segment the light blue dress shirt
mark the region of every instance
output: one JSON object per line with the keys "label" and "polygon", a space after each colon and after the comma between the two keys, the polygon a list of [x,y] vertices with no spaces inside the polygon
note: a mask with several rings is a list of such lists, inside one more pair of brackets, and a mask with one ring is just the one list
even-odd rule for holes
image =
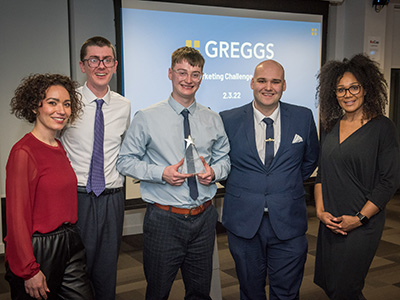
{"label": "light blue dress shirt", "polygon": [[[140,186],[142,199],[147,202],[184,208],[189,208],[198,206],[214,197],[218,186],[213,182],[208,186],[198,183],[199,196],[197,200],[192,200],[189,195],[189,188],[187,182],[180,186],[173,186],[163,181],[162,176],[165,167],[176,164],[184,157],[185,147],[182,110],[186,108],[170,97],[166,100],[158,103],[137,112],[134,117],[123,142],[117,164],[117,170],[123,174],[140,180]],[[188,109],[191,134],[198,152],[212,168],[215,174],[215,182],[226,179],[230,170],[230,160],[228,154],[230,150],[228,139],[221,119],[218,114],[195,102]]]}

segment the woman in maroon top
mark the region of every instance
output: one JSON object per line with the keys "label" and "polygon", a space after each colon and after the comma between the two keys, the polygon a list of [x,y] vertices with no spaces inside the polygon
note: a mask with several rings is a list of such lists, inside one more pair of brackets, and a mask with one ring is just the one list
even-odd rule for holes
{"label": "woman in maroon top", "polygon": [[6,252],[6,278],[10,283],[12,299],[93,299],[91,287],[86,274],[86,261],[84,248],[74,224],[77,220],[77,179],[64,150],[61,144],[56,138],[58,132],[69,122],[73,122],[81,109],[80,95],[75,91],[77,85],[68,77],[56,74],[36,74],[26,78],[16,90],[11,103],[12,112],[19,118],[34,123],[33,130],[14,145],[10,153],[6,168],[6,213],[7,221]]}

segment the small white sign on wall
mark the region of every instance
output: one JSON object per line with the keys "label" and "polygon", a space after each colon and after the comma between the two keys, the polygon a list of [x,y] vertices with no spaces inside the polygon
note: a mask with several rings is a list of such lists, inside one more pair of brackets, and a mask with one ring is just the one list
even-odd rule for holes
{"label": "small white sign on wall", "polygon": [[367,53],[370,57],[370,58],[379,63],[381,63],[381,38],[376,36],[369,36],[368,38]]}

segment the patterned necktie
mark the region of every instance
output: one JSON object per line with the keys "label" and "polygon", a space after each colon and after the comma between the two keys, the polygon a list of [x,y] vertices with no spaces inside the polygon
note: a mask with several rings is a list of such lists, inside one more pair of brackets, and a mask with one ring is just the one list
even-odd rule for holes
{"label": "patterned necktie", "polygon": [[[197,186],[196,177],[195,176],[187,178],[190,193],[190,197],[194,200],[196,200],[198,197],[198,190]],[[184,132],[185,140],[190,134],[190,128],[188,116],[189,115],[189,111],[186,109],[181,112],[181,113],[184,117]],[[186,141],[185,143],[185,149],[186,147]],[[190,155],[190,153],[187,154]]]}
{"label": "patterned necktie", "polygon": [[266,130],[266,136],[265,143],[266,141],[265,148],[265,165],[267,169],[268,169],[274,157],[274,134],[273,123],[274,121],[270,118],[264,118],[263,120],[266,124],[267,125]]}
{"label": "patterned necktie", "polygon": [[97,197],[103,192],[105,188],[104,167],[104,118],[102,110],[102,106],[105,100],[101,99],[97,99],[96,102],[97,106],[95,118],[94,131],[94,138],[93,149],[90,167],[88,180],[86,189],[89,194],[92,190]]}

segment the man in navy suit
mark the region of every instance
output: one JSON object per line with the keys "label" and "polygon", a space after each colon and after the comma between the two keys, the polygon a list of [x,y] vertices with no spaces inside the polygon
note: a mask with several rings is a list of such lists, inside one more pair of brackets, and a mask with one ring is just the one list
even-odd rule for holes
{"label": "man in navy suit", "polygon": [[254,101],[241,107],[222,112],[221,115],[230,144],[231,171],[226,183],[222,221],[227,231],[230,250],[235,262],[240,288],[241,299],[257,300],[266,298],[265,287],[268,274],[270,299],[299,299],[299,291],[303,275],[308,246],[305,234],[307,229],[307,214],[303,181],[309,177],[315,169],[318,160],[319,146],[315,123],[311,111],[306,108],[280,102],[281,97],[286,88],[283,68],[277,61],[267,60],[257,65],[251,84],[254,95]]}

